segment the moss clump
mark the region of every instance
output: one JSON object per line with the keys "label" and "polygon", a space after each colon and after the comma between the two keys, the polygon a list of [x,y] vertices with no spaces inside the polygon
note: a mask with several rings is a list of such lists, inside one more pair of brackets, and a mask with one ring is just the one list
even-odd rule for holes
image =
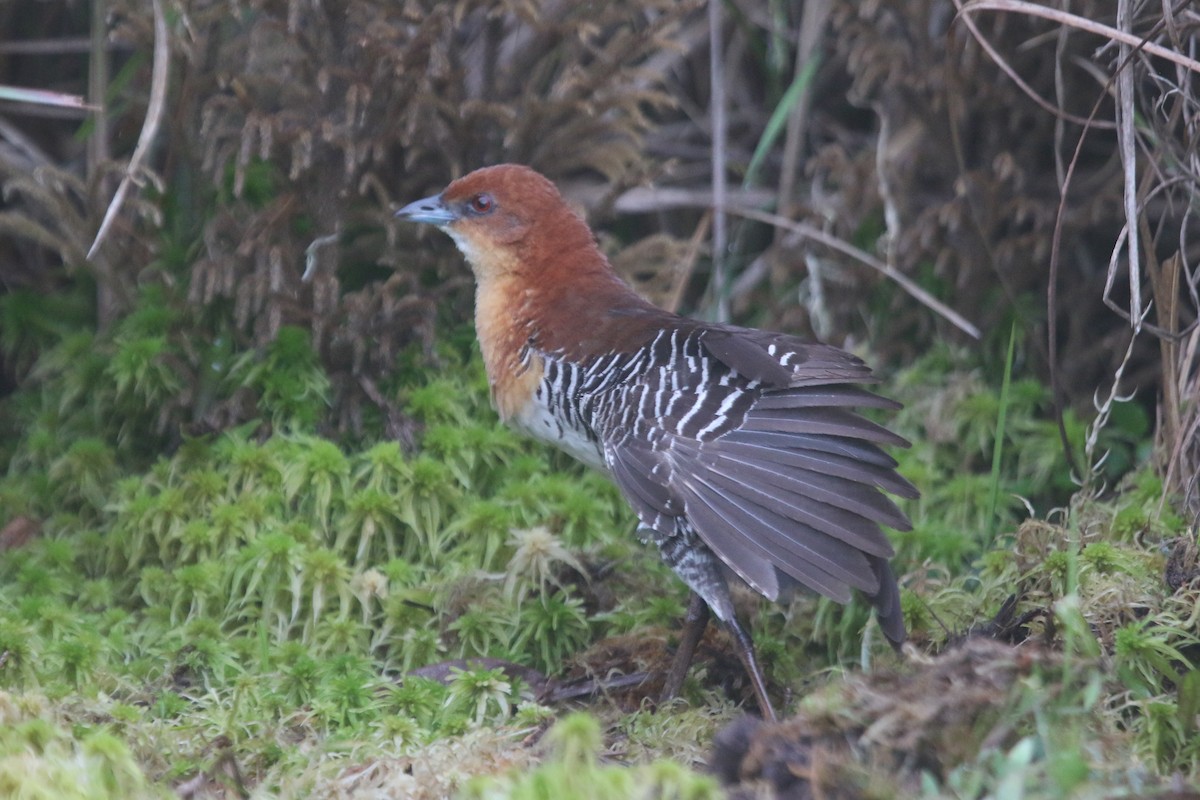
{"label": "moss clump", "polygon": [[127,744],[106,725],[65,726],[44,697],[34,694],[19,696],[0,691],[0,796],[33,800],[107,800],[169,797],[171,793],[150,784]]}
{"label": "moss clump", "polygon": [[482,778],[470,782],[462,795],[467,800],[536,800],[540,798],[577,798],[581,800],[631,800],[659,798],[677,798],[681,800],[714,800],[722,796],[714,779],[693,772],[675,762],[660,760],[631,768],[602,764],[600,756],[603,746],[601,727],[592,716],[576,713],[561,720],[546,734],[552,753],[543,763],[523,774]]}

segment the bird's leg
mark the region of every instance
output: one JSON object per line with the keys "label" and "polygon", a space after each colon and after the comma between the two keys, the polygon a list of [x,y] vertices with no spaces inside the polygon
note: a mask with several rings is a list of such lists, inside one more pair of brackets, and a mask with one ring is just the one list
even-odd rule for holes
{"label": "bird's leg", "polygon": [[770,722],[775,722],[778,718],[766,691],[765,679],[757,660],[750,635],[742,626],[735,616],[731,616],[724,623],[734,639],[737,654],[750,678],[760,711],[764,719]]}
{"label": "bird's leg", "polygon": [[[678,647],[667,675],[659,702],[665,702],[674,698],[678,695],[694,656],[695,650],[702,637],[710,616],[709,606],[701,596],[692,591]],[[737,655],[751,681],[760,712],[766,721],[777,722],[777,715],[767,694],[765,679],[757,660],[750,636],[734,615],[724,622],[733,638]]]}
{"label": "bird's leg", "polygon": [[660,702],[665,702],[677,697],[693,658],[696,648],[705,631],[710,615],[708,605],[700,595],[693,591],[690,595],[690,599],[678,647],[665,681],[660,697]]}

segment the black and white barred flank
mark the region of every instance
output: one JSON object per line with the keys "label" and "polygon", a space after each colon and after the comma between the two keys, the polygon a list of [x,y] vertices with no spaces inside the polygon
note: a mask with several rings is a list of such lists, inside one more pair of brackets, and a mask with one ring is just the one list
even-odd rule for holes
{"label": "black and white barred flank", "polygon": [[907,445],[903,439],[855,414],[855,407],[896,408],[896,404],[859,387],[874,380],[863,362],[842,351],[780,335],[677,318],[678,325],[659,328],[645,344],[626,352],[605,353],[577,364],[556,353],[542,353],[543,377],[534,399],[539,410],[522,424],[528,431],[609,472],[670,565],[725,620],[733,614],[723,573],[727,567],[768,598],[777,599],[798,584],[844,603],[854,588],[873,598],[886,635],[896,644],[905,638],[897,585],[887,561],[894,551],[879,526],[907,529],[910,523],[883,492],[915,498],[916,490],[893,470],[896,464],[878,445]]}

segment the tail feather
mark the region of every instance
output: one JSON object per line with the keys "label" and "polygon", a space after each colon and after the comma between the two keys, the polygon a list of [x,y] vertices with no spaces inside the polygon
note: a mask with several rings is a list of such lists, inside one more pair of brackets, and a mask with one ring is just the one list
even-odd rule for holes
{"label": "tail feather", "polygon": [[888,562],[884,559],[872,559],[872,566],[879,580],[879,590],[868,595],[876,609],[876,615],[881,628],[893,647],[898,648],[906,640],[906,631],[896,578]]}

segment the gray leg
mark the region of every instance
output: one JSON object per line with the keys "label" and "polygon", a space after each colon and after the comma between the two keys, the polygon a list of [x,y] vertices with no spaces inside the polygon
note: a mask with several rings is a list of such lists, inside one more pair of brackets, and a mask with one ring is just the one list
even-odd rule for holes
{"label": "gray leg", "polygon": [[778,718],[766,690],[765,679],[757,660],[750,635],[741,625],[735,615],[723,622],[734,638],[736,651],[751,681],[760,711],[764,719],[770,722],[775,722]]}
{"label": "gray leg", "polygon": [[718,559],[701,540],[685,519],[680,518],[676,535],[666,535],[650,530],[650,537],[658,546],[664,560],[693,592],[683,636],[664,688],[664,699],[677,693],[700,637],[709,612],[728,628],[734,639],[736,652],[750,679],[763,718],[774,722],[777,718],[767,694],[764,677],[758,663],[750,636],[737,620],[727,584]]}
{"label": "gray leg", "polygon": [[695,650],[702,637],[710,616],[708,606],[699,594],[692,592],[685,618],[685,622],[677,650],[666,678],[659,702],[666,702],[677,696],[693,659]]}

